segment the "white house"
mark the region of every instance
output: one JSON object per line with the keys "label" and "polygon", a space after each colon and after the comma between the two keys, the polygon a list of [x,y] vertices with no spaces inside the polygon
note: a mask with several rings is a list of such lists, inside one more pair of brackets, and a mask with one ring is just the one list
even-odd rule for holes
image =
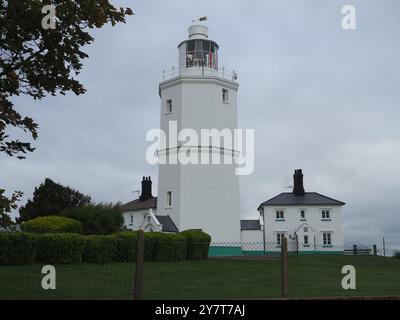
{"label": "white house", "polygon": [[345,203],[320,194],[315,192],[305,192],[303,185],[303,177],[302,170],[295,170],[293,192],[280,194],[260,204],[258,208],[260,215],[260,219],[256,220],[248,220],[242,221],[242,249],[248,251],[279,251],[283,236],[288,239],[288,247],[289,251],[309,252],[343,251],[343,240],[341,208]]}
{"label": "white house", "polygon": [[154,231],[173,232],[173,233],[178,232],[178,230],[174,223],[168,215],[162,216],[157,215],[157,197],[152,197],[152,182],[150,177],[143,177],[141,193],[140,198],[122,205],[120,208],[122,212],[124,220],[124,226],[129,230],[137,230],[141,229],[148,232]]}

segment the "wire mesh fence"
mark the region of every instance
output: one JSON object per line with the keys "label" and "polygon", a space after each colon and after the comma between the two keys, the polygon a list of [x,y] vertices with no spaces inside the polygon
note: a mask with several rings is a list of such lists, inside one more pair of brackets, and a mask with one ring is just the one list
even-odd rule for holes
{"label": "wire mesh fence", "polygon": [[[1,264],[6,253],[0,251],[0,280],[0,299],[135,299],[193,299],[197,300],[210,299],[265,299],[286,297],[293,298],[311,297],[388,296],[400,296],[400,265],[399,252],[393,249],[357,245],[352,247],[338,246],[314,246],[310,248],[300,244],[294,248],[285,246],[285,239],[280,243],[209,243],[202,241],[172,241],[156,239],[144,239],[121,241],[108,246],[104,244],[94,245],[90,254],[84,253],[78,263],[66,263],[38,262],[28,265]],[[346,290],[343,286],[343,279],[350,274],[342,272],[344,266],[353,266],[355,271],[355,289]],[[55,269],[55,289],[46,289],[46,285],[51,282],[51,273],[42,272],[44,265],[53,265]]]}

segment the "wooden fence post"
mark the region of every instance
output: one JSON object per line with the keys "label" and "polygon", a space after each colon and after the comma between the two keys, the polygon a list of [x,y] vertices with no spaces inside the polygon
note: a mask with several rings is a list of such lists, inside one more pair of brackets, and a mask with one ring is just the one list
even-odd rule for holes
{"label": "wooden fence post", "polygon": [[287,238],[283,237],[281,241],[281,297],[284,298],[288,298],[288,247]]}
{"label": "wooden fence post", "polygon": [[383,236],[383,254],[385,258],[386,256],[386,248],[385,239]]}
{"label": "wooden fence post", "polygon": [[137,250],[137,255],[135,273],[134,294],[134,299],[137,300],[141,300],[143,297],[143,287],[144,255],[144,233],[143,229],[138,231]]}

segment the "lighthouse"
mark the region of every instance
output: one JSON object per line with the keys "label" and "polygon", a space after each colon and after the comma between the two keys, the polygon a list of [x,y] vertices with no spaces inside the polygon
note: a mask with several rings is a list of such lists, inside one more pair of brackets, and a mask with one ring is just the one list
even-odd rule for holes
{"label": "lighthouse", "polygon": [[[160,147],[158,153],[166,158],[166,162],[159,165],[157,215],[169,216],[180,231],[191,229],[201,229],[211,235],[213,243],[240,242],[239,181],[235,171],[236,165],[234,159],[237,153],[228,135],[234,136],[233,132],[237,127],[237,94],[239,86],[236,73],[227,71],[222,67],[218,56],[219,44],[209,38],[207,26],[200,24],[195,24],[189,27],[188,38],[178,45],[178,65],[163,73],[163,79],[159,86],[159,93],[161,101],[160,118],[160,128],[165,134],[166,145]],[[196,160],[186,164],[179,160],[179,152]],[[188,130],[197,134],[198,139],[184,139]],[[209,138],[204,132],[212,132]],[[219,158],[221,162],[217,163],[214,160]]]}

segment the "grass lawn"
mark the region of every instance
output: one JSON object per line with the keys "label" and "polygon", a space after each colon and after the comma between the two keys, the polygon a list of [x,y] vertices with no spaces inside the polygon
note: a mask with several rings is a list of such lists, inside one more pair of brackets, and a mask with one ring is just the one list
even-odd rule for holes
{"label": "grass lawn", "polygon": [[[280,294],[280,260],[248,261],[226,260],[210,260],[205,261],[162,263],[145,263],[145,299],[250,299],[277,298]],[[387,258],[371,256],[347,256],[320,255],[316,256],[289,256],[289,297],[348,296],[384,296],[391,295],[400,296],[400,259]],[[57,275],[57,289],[49,291],[41,290],[41,265],[27,266],[0,266],[0,299],[131,299],[134,274],[134,265],[127,263],[106,264],[56,265]],[[341,270],[344,265],[353,265],[357,272],[357,290],[345,291],[341,288]]]}

